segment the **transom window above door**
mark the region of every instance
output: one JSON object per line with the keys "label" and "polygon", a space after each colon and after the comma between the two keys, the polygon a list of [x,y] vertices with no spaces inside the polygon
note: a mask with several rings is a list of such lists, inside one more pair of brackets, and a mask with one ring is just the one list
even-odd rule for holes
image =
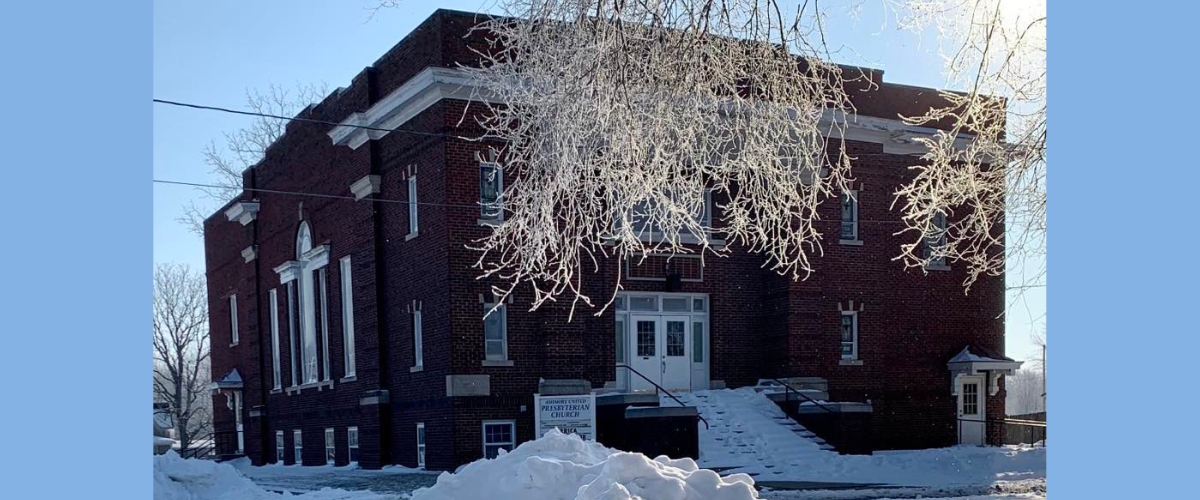
{"label": "transom window above door", "polygon": [[707,296],[703,295],[674,294],[666,295],[648,295],[629,294],[619,296],[615,299],[614,304],[617,311],[688,313],[704,313],[708,311]]}

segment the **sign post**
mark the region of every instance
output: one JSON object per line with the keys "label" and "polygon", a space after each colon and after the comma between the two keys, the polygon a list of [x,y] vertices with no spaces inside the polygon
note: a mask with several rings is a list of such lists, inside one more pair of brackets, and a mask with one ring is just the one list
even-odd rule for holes
{"label": "sign post", "polygon": [[590,394],[543,396],[535,393],[535,427],[536,437],[541,437],[551,430],[556,428],[566,434],[576,434],[584,440],[596,441],[596,420],[595,393]]}

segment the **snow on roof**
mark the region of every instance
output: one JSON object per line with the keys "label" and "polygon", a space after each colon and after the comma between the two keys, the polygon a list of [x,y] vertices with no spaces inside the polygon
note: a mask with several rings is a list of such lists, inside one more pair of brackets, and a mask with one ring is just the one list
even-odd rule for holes
{"label": "snow on roof", "polygon": [[995,353],[995,352],[976,346],[968,345],[954,357],[950,359],[949,363],[984,362],[1016,362],[1012,359]]}

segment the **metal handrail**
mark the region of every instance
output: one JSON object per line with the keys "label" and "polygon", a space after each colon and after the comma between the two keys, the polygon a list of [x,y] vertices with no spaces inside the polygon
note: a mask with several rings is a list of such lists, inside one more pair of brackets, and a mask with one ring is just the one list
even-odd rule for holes
{"label": "metal handrail", "polygon": [[806,400],[813,403],[823,410],[829,413],[836,413],[835,411],[827,407],[820,402],[809,397],[780,379],[772,378],[771,380],[776,382],[785,387],[785,401],[790,404],[790,392],[795,392],[797,395]]}
{"label": "metal handrail", "polygon": [[[631,367],[623,364],[617,364],[616,368],[624,368],[637,375],[647,382],[654,386],[656,389],[656,395],[658,395],[660,391],[665,394],[681,406],[686,406],[680,399],[655,382]],[[704,423],[707,431],[710,427],[708,421],[697,413],[697,418]]]}

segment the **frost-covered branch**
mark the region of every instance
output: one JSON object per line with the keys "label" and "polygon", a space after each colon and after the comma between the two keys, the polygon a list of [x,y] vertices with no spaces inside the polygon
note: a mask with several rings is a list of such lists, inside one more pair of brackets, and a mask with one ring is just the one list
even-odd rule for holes
{"label": "frost-covered branch", "polygon": [[[967,288],[981,275],[1001,275],[1007,268],[1023,268],[1027,258],[1044,258],[1046,229],[1046,17],[1044,0],[888,0],[897,12],[902,27],[916,31],[935,27],[946,58],[947,87],[962,91],[941,93],[948,104],[907,119],[914,124],[937,122],[950,124],[949,130],[922,141],[930,148],[923,164],[913,167],[918,176],[897,193],[910,243],[903,245],[900,257],[910,268],[928,265],[933,259],[948,258],[967,266]],[[1018,288],[1043,284],[1045,270],[1043,266],[1031,277],[1025,276]],[[956,149],[952,139],[962,133],[975,134],[965,149]],[[938,213],[951,215],[942,240],[942,230],[932,223]],[[923,252],[926,241],[944,241],[945,245],[933,245],[933,252]]]}
{"label": "frost-covered branch", "polygon": [[[648,253],[724,253],[729,247],[710,244],[710,237],[766,255],[768,268],[799,279],[812,272],[811,256],[822,252],[815,223],[819,201],[840,195],[850,181],[849,158],[838,136],[853,110],[847,92],[872,85],[859,70],[827,63],[821,43],[820,18],[815,6],[786,13],[775,2],[524,0],[507,3],[509,18],[494,19],[477,26],[495,39],[482,68],[471,70],[474,82],[492,101],[481,122],[487,137],[507,144],[501,153],[506,180],[504,221],[478,246],[483,277],[501,281],[494,291],[504,297],[524,283],[534,289],[533,308],[566,292],[577,303],[595,304],[582,288],[582,272],[597,268],[598,258],[636,259]],[[718,209],[717,221],[704,211],[710,195]]]}

